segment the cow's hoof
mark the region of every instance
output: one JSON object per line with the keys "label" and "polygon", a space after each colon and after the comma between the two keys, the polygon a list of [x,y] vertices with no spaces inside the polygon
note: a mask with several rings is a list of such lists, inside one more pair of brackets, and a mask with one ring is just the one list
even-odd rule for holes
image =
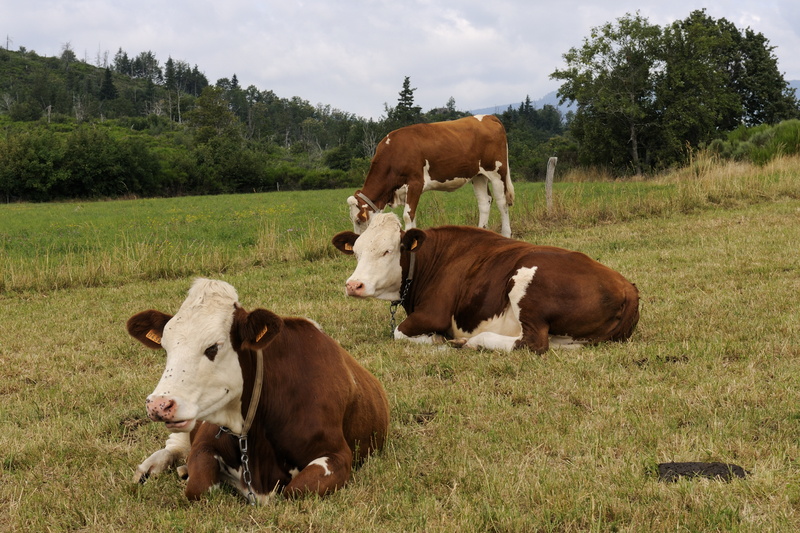
{"label": "cow's hoof", "polygon": [[459,338],[457,339],[452,339],[447,341],[447,344],[454,348],[458,348],[459,349],[465,347],[468,340],[469,339],[463,338]]}

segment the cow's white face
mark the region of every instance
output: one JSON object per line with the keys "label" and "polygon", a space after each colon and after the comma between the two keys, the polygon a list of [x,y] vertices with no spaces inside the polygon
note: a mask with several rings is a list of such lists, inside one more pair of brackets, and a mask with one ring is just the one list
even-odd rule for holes
{"label": "cow's white face", "polygon": [[148,413],[152,419],[164,421],[169,429],[176,431],[190,431],[199,419],[235,429],[242,426],[241,401],[243,386],[242,372],[238,356],[231,343],[231,329],[238,298],[235,288],[224,282],[200,279],[195,282],[180,309],[165,325],[160,343],[167,353],[166,366],[160,381],[151,395],[147,397]]}
{"label": "cow's white face", "polygon": [[358,235],[362,234],[364,230],[369,226],[371,210],[362,208],[354,195],[347,198],[350,219],[353,224],[353,231]]}
{"label": "cow's white face", "polygon": [[360,235],[352,246],[352,250],[357,260],[357,267],[346,283],[346,291],[349,296],[366,298],[372,297],[384,300],[400,300],[400,291],[402,283],[402,270],[400,262],[401,252],[401,228],[399,219],[392,213],[372,214],[369,227]]}

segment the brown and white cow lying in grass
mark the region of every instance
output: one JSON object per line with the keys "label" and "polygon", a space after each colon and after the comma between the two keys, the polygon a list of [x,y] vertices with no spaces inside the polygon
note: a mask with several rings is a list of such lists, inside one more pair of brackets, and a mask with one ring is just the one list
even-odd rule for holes
{"label": "brown and white cow lying in grass", "polygon": [[446,339],[469,347],[508,350],[525,347],[541,354],[553,344],[577,345],[628,339],[640,318],[638,290],[620,274],[581,253],[548,246],[539,246],[506,238],[489,231],[471,227],[451,226],[403,231],[395,214],[375,214],[365,233],[343,232],[333,237],[333,244],[342,252],[356,255],[357,267],[346,283],[346,294],[355,297],[401,301],[408,317],[395,329],[394,338],[429,343]]}
{"label": "brown and white cow lying in grass", "polygon": [[[476,115],[455,120],[435,123],[410,125],[390,132],[378,145],[363,186],[347,199],[355,232],[359,234],[369,225],[370,217],[390,206],[405,205],[404,218],[406,230],[415,227],[416,211],[421,194],[427,190],[453,191],[471,181],[479,209],[479,226],[485,228],[488,222],[493,197],[501,218],[501,233],[508,237],[512,236],[508,208],[514,203],[514,189],[510,177],[506,131],[500,120],[492,115]],[[488,184],[491,184],[492,196],[489,193]]]}
{"label": "brown and white cow lying in grass", "polygon": [[[300,318],[282,318],[262,308],[248,312],[240,306],[235,288],[224,282],[199,278],[194,282],[183,304],[174,316],[150,309],[132,316],[126,325],[130,334],[148,347],[166,349],[167,361],[161,380],[146,401],[148,416],[173,431],[164,449],[155,452],[137,468],[136,480],[159,473],[187,456],[188,477],[186,496],[193,500],[221,481],[227,481],[242,493],[261,502],[280,490],[284,495],[325,494],[342,487],[350,478],[351,466],[382,447],[387,434],[389,413],[386,395],[380,383],[334,340],[323,333],[314,322]],[[221,425],[235,434],[247,433],[249,468],[244,470],[238,437],[225,433],[217,436]],[[264,369],[257,380],[258,357]],[[255,409],[250,417],[250,403],[256,398]]]}

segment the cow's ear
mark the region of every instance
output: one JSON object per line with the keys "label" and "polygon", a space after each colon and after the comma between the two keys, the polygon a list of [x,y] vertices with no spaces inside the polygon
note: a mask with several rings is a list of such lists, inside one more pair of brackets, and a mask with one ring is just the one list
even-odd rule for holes
{"label": "cow's ear", "polygon": [[333,245],[342,252],[349,255],[353,254],[353,246],[358,237],[358,235],[351,231],[344,231],[334,236],[332,240]]}
{"label": "cow's ear", "polygon": [[234,327],[238,328],[238,332],[242,347],[252,349],[262,349],[274,339],[281,330],[283,323],[282,318],[270,311],[258,308],[248,313],[243,310],[235,314]]}
{"label": "cow's ear", "polygon": [[148,310],[139,313],[133,316],[128,320],[126,325],[128,333],[146,346],[153,349],[158,349],[162,347],[161,342],[165,325],[173,316],[154,310]]}
{"label": "cow's ear", "polygon": [[409,251],[416,251],[420,245],[424,242],[426,235],[424,231],[416,228],[411,229],[406,231],[401,239],[401,249]]}

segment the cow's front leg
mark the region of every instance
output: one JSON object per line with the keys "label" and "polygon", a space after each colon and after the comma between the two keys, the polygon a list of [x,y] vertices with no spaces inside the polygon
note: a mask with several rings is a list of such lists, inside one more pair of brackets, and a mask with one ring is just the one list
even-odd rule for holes
{"label": "cow's front leg", "polygon": [[440,344],[446,342],[445,337],[437,332],[446,330],[447,324],[434,321],[431,317],[427,316],[420,311],[415,311],[407,316],[394,331],[394,338],[397,340],[404,340],[422,344]]}
{"label": "cow's front leg", "polygon": [[402,340],[412,342],[419,344],[441,344],[446,342],[445,336],[435,333],[428,333],[412,336],[407,336],[397,327],[394,332],[394,336],[395,340]]}
{"label": "cow's front leg", "polygon": [[352,466],[352,452],[348,449],[337,453],[332,453],[313,460],[306,465],[292,480],[286,487],[282,493],[287,497],[292,498],[316,493],[320,496],[330,493],[344,486],[349,479]]}
{"label": "cow's front leg", "polygon": [[190,449],[190,437],[189,433],[172,433],[168,438],[163,449],[157,451],[152,454],[138,466],[134,475],[133,481],[139,483],[144,483],[149,476],[159,474],[164,471],[175,465],[178,461],[186,459]]}

